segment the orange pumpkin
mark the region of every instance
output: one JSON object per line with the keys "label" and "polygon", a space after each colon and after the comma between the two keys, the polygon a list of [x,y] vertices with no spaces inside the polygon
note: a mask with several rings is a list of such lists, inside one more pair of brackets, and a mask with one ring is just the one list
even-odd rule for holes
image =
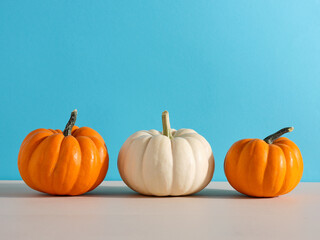
{"label": "orange pumpkin", "polygon": [[105,142],[98,132],[88,127],[83,127],[79,128],[74,126],[77,115],[77,110],[74,110],[63,132],[61,130],[43,129],[43,128],[35,130],[28,134],[22,143],[18,158],[18,165],[21,177],[28,186],[38,191],[54,195],[79,195],[94,189],[102,182],[106,175],[108,168],[108,162],[109,158]]}
{"label": "orange pumpkin", "polygon": [[273,197],[285,194],[289,192],[295,188],[301,179],[303,172],[303,160],[299,149],[296,144],[287,138],[280,136],[293,130],[293,126],[289,128],[285,128],[269,136],[263,140],[259,139],[245,139],[238,141],[232,145],[225,158],[224,167],[225,173],[228,180],[232,187],[238,191],[249,196],[260,197]]}

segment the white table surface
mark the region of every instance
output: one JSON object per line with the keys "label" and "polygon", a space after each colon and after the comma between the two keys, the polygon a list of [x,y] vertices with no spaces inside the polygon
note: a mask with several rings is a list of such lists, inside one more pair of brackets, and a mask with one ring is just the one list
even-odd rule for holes
{"label": "white table surface", "polygon": [[238,193],[225,182],[211,182],[206,189],[195,195],[186,197],[148,197],[137,194],[128,188],[121,182],[104,182],[95,190],[82,196],[72,197],[57,197],[39,193],[30,189],[22,181],[0,181],[0,239],[78,239],[184,239],[291,239],[320,239],[320,183],[300,183],[297,188],[287,195],[275,198],[249,198]]}

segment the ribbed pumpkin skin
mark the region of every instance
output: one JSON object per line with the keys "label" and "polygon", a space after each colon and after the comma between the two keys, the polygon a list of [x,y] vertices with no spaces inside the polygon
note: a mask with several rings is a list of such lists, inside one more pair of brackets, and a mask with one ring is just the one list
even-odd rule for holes
{"label": "ribbed pumpkin skin", "polygon": [[227,153],[224,164],[225,174],[230,184],[238,191],[246,195],[257,197],[273,197],[285,194],[289,192],[295,188],[301,179],[303,172],[303,160],[299,149],[295,143],[285,137],[282,137],[275,140],[272,144],[268,144],[264,141],[259,139],[245,139],[234,143]]}
{"label": "ribbed pumpkin skin", "polygon": [[201,190],[208,185],[212,178],[214,171],[214,159],[211,147],[204,137],[200,135],[191,129],[181,129],[177,131],[172,128],[172,133],[173,137],[170,139],[161,132],[155,130],[143,131],[139,131],[130,136],[122,146],[118,158],[118,167],[120,175],[126,184],[135,191],[145,195],[162,196],[180,196],[192,194]]}
{"label": "ribbed pumpkin skin", "polygon": [[38,191],[54,195],[79,195],[94,189],[102,182],[106,175],[108,168],[108,161],[109,159],[107,149],[103,138],[94,130],[88,127],[79,128],[74,125],[71,135],[65,137],[61,130],[43,129],[37,129],[28,134],[21,145],[18,158],[18,167],[22,178],[28,186]]}

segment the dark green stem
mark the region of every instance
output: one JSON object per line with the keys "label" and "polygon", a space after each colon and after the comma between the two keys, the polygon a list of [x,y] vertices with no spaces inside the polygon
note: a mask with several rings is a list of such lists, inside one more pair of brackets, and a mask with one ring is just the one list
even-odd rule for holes
{"label": "dark green stem", "polygon": [[72,129],[75,124],[77,116],[77,109],[73,110],[75,111],[72,111],[70,118],[63,132],[63,134],[65,137],[71,135],[71,133]]}
{"label": "dark green stem", "polygon": [[285,128],[284,128],[280,130],[273,134],[272,134],[264,139],[264,140],[266,143],[271,144],[278,138],[284,134],[289,132],[293,131],[294,128],[292,127],[287,127]]}

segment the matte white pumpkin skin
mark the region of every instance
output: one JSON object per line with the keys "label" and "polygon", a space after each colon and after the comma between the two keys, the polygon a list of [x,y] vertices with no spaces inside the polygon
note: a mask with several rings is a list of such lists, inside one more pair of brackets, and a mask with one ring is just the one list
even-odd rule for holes
{"label": "matte white pumpkin skin", "polygon": [[139,131],[130,136],[123,145],[118,156],[118,168],[123,181],[132,189],[144,195],[167,196],[174,196],[187,195],[198,192],[208,185],[212,178],[214,170],[214,157],[209,143],[200,135],[193,130],[189,129],[181,129],[177,131],[172,129],[172,138],[165,136],[160,132],[155,130],[145,131]]}

